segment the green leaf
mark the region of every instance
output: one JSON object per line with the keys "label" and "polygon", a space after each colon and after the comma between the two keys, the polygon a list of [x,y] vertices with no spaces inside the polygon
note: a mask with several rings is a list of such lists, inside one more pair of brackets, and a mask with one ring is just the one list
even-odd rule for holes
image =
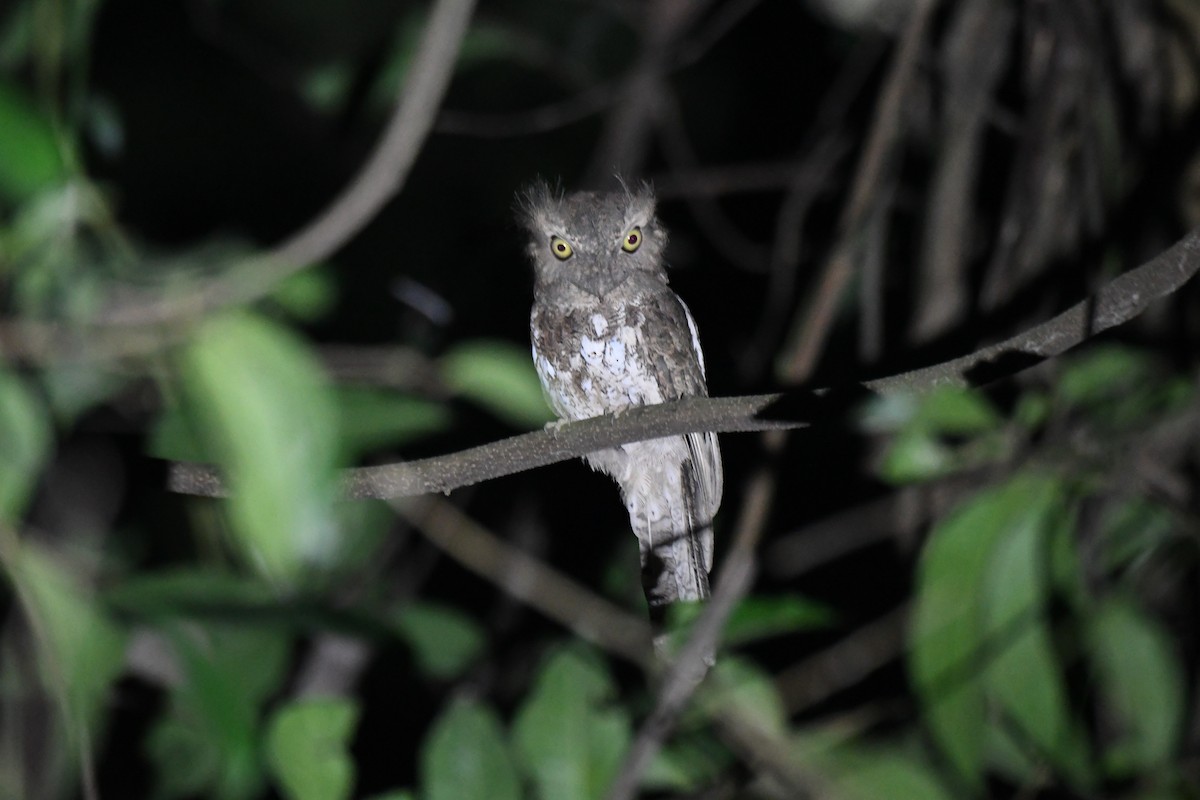
{"label": "green leaf", "polygon": [[1060,490],[1056,482],[1037,475],[1020,475],[1003,486],[981,493],[938,525],[932,532],[918,567],[916,598],[908,662],[910,673],[923,705],[925,721],[935,742],[961,777],[973,786],[981,785],[984,736],[987,722],[985,685],[981,678],[987,661],[982,657],[990,646],[983,632],[985,596],[981,590],[991,569],[993,553],[1000,542],[1032,527],[1041,526],[1057,506]]}
{"label": "green leaf", "polygon": [[286,669],[290,643],[287,636],[263,627],[249,628],[233,625],[190,625],[167,630],[185,678],[172,692],[169,710],[150,733],[148,749],[157,766],[161,797],[211,796],[231,800],[247,800],[260,794],[264,778],[259,749],[259,712],[268,697],[278,690]]}
{"label": "green leaf", "polygon": [[897,434],[889,444],[879,468],[880,477],[892,484],[897,485],[920,482],[939,477],[951,471],[956,464],[954,450],[942,442],[937,436],[920,427],[914,427]]}
{"label": "green leaf", "polygon": [[[745,598],[735,606],[722,632],[722,644],[730,647],[787,634],[826,627],[833,622],[834,614],[827,605],[793,594],[773,596],[753,596]],[[703,613],[705,605],[701,603],[678,603],[669,607],[667,625],[675,647],[680,646],[686,639],[693,624]]]}
{"label": "green leaf", "polygon": [[611,704],[615,694],[613,682],[603,664],[596,656],[579,648],[564,648],[551,655],[535,681],[533,689],[517,713],[513,733],[517,752],[528,772],[532,774],[538,797],[550,800],[569,797],[581,800],[604,797],[631,739],[631,722],[623,708]]}
{"label": "green leaf", "polygon": [[450,679],[459,675],[477,659],[483,648],[484,638],[478,626],[471,618],[452,608],[428,602],[408,604],[395,615],[395,623],[399,632],[406,640],[421,671],[426,675],[440,679]]}
{"label": "green leaf", "polygon": [[310,268],[291,275],[278,284],[271,293],[270,298],[293,318],[306,322],[319,320],[328,314],[337,301],[337,284],[331,271],[325,268]]}
{"label": "green leaf", "polygon": [[825,765],[832,773],[833,797],[839,800],[878,800],[883,797],[889,800],[953,800],[956,796],[948,791],[933,768],[917,755],[878,747],[866,748],[839,748],[825,758]]}
{"label": "green leaf", "polygon": [[122,671],[126,636],[95,602],[86,589],[87,579],[73,574],[50,553],[28,542],[22,542],[5,563],[36,636],[35,641],[46,690],[64,705],[67,719],[90,725],[97,720],[111,684]]}
{"label": "green leaf", "polygon": [[347,461],[382,448],[399,446],[424,436],[444,430],[449,426],[451,415],[447,407],[440,403],[399,394],[393,391],[359,387],[338,387],[336,397],[342,453]]}
{"label": "green leaf", "polygon": [[354,780],[354,765],[347,751],[359,714],[358,704],[344,699],[331,698],[298,701],[282,707],[273,715],[268,727],[267,748],[269,763],[288,800],[340,800],[351,797]]}
{"label": "green leaf", "polygon": [[1170,638],[1162,628],[1126,598],[1114,597],[1104,600],[1089,621],[1087,644],[1101,690],[1102,701],[1118,736],[1106,746],[1105,765],[1111,776],[1122,778],[1163,767],[1175,757],[1183,729],[1187,704],[1184,677]]}
{"label": "green leaf", "polygon": [[389,791],[383,794],[372,795],[366,800],[416,800],[415,796],[411,791],[405,790],[396,790],[394,791]]}
{"label": "green leaf", "polygon": [[749,660],[735,657],[728,657],[720,659],[711,673],[711,693],[707,700],[724,713],[732,713],[752,724],[758,729],[784,737],[787,731],[787,713],[778,691],[771,677],[761,668]]}
{"label": "green leaf", "polygon": [[546,403],[528,350],[503,341],[481,340],[460,345],[445,355],[441,361],[444,380],[454,391],[486,408],[505,421],[522,428],[539,427],[554,417]]}
{"label": "green leaf", "polygon": [[52,430],[43,407],[20,378],[6,370],[0,369],[0,451],[3,455],[0,459],[0,523],[12,523],[19,519],[25,508],[47,455],[52,438]]}
{"label": "green leaf", "polygon": [[18,88],[7,82],[0,81],[0,145],[0,198],[13,202],[20,202],[57,183],[65,181],[68,173],[60,153],[52,124]]}
{"label": "green leaf", "polygon": [[1070,405],[1094,405],[1123,391],[1127,391],[1146,380],[1152,368],[1152,361],[1146,354],[1122,345],[1097,345],[1065,362],[1065,368],[1057,383],[1057,393],[1060,399]]}
{"label": "green leaf", "polygon": [[286,330],[259,317],[236,313],[210,320],[197,333],[180,357],[186,412],[225,472],[231,494],[228,503],[235,539],[247,558],[267,575],[284,584],[292,584],[307,565],[333,561],[339,538],[332,521],[332,503],[336,490],[334,463],[336,439],[334,407],[320,370],[305,347]]}
{"label": "green leaf", "polygon": [[471,698],[462,697],[452,702],[434,724],[423,745],[420,762],[422,800],[518,800],[522,797],[518,776],[506,743],[501,723],[490,708]]}
{"label": "green leaf", "polygon": [[923,396],[912,423],[932,432],[945,435],[968,436],[995,430],[1002,422],[1001,417],[983,394],[977,390],[951,386],[940,386]]}
{"label": "green leaf", "polygon": [[275,605],[276,595],[260,580],[211,567],[176,567],[166,569],[136,573],[109,587],[104,594],[105,601],[118,610],[153,618],[179,616],[209,608],[254,607]]}
{"label": "green leaf", "polygon": [[1058,662],[1047,617],[1051,544],[1058,534],[1071,531],[1070,516],[1064,512],[1061,501],[1066,489],[1052,479],[1044,478],[1040,497],[1031,498],[1038,505],[1039,515],[1025,518],[1024,523],[1010,527],[991,550],[989,568],[981,585],[984,606],[980,645],[988,660],[983,677],[987,693],[1033,745],[1037,753],[1057,767],[1078,786],[1089,783],[1087,754],[1082,734],[1072,721],[1062,668]]}

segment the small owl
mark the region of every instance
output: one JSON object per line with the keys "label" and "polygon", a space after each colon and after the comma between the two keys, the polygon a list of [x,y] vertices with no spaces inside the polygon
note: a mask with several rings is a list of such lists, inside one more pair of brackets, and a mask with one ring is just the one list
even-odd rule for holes
{"label": "small owl", "polygon": [[[562,420],[576,420],[689,396],[707,396],[705,368],[695,322],[683,301],[669,287],[663,256],[668,234],[655,216],[655,198],[647,185],[614,193],[584,192],[561,195],[540,183],[527,192],[521,205],[522,222],[530,234],[528,251],[535,267],[534,303],[531,316],[532,355],[549,404]],[[643,585],[653,618],[660,619],[667,604],[707,598],[713,554],[712,522],[722,496],[723,472],[716,434],[700,433],[632,443],[586,455],[588,464],[616,479],[640,546]]]}

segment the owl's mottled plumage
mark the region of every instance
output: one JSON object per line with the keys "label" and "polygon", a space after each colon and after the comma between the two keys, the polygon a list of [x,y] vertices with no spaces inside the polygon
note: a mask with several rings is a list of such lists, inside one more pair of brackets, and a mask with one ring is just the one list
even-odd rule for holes
{"label": "owl's mottled plumage", "polygon": [[[705,369],[694,320],[685,304],[669,287],[662,254],[668,237],[655,215],[655,200],[648,186],[614,193],[584,192],[561,195],[540,184],[529,191],[522,205],[522,220],[530,235],[528,251],[535,267],[535,299],[530,320],[534,360],[549,403],[560,419],[575,420],[694,395],[707,396]],[[670,602],[707,598],[713,549],[712,520],[721,500],[723,475],[716,434],[702,433],[632,443],[586,455],[589,465],[612,476],[619,485],[641,549],[644,590],[655,616]]]}

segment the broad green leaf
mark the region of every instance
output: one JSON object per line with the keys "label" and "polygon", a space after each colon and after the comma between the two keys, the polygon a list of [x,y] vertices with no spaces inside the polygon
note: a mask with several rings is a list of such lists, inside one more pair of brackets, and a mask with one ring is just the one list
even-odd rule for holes
{"label": "broad green leaf", "polygon": [[289,642],[285,636],[266,628],[212,625],[191,625],[168,632],[185,679],[171,693],[169,709],[149,735],[148,749],[157,767],[160,796],[172,798],[200,795],[231,800],[247,800],[260,794],[264,780],[259,748],[259,711],[270,694],[278,690],[287,663]]}
{"label": "broad green leaf", "polygon": [[87,579],[73,573],[52,554],[24,541],[14,548],[5,564],[35,635],[38,657],[46,690],[65,706],[67,719],[91,725],[97,718],[110,686],[120,673],[124,663],[125,635],[95,602],[87,589]]}
{"label": "broad green leaf", "polygon": [[420,760],[421,800],[519,800],[522,796],[518,777],[501,724],[493,710],[476,700],[463,697],[452,702],[435,722],[423,745]]}
{"label": "broad green leaf", "polygon": [[517,713],[513,729],[514,742],[522,763],[533,777],[538,797],[550,800],[569,797],[581,800],[604,797],[631,739],[631,723],[625,711],[612,703],[616,688],[602,662],[595,656],[579,648],[565,648],[553,654],[539,673],[532,690]]}
{"label": "broad green leaf", "polygon": [[87,363],[53,365],[42,372],[42,383],[56,418],[69,423],[88,410],[102,403],[117,393],[127,382],[128,378],[102,365]]}
{"label": "broad green leaf", "polygon": [[460,674],[475,661],[483,649],[484,637],[478,626],[471,618],[452,608],[432,603],[410,603],[396,613],[394,620],[397,629],[407,642],[421,671],[428,676],[441,679],[450,679]]}
{"label": "broad green leaf", "polygon": [[66,179],[67,171],[59,151],[57,139],[50,121],[36,109],[32,101],[11,83],[0,80],[0,144],[0,198],[13,202],[19,202]]}
{"label": "broad green leaf", "polygon": [[1057,395],[1070,405],[1091,405],[1110,398],[1118,392],[1128,390],[1146,379],[1152,368],[1152,362],[1149,356],[1126,346],[1109,344],[1095,346],[1066,361],[1064,370],[1057,383]]}
{"label": "broad green leaf", "polygon": [[[734,646],[781,635],[826,627],[833,622],[834,614],[827,605],[793,594],[774,596],[752,596],[744,599],[736,605],[722,631],[721,643],[726,646]],[[676,603],[668,609],[667,627],[670,631],[674,647],[682,646],[696,620],[704,613],[705,605],[701,603]]]}
{"label": "broad green leaf", "polygon": [[347,751],[360,713],[357,704],[347,699],[330,698],[295,701],[276,711],[268,725],[267,740],[268,760],[285,796],[291,800],[342,800],[351,796],[354,780],[354,764]]}
{"label": "broad green leaf", "polygon": [[783,737],[787,730],[787,714],[780,696],[770,676],[758,666],[749,660],[735,657],[725,657],[718,662],[710,675],[711,687],[704,700],[726,713],[731,713],[750,723],[756,728]]}
{"label": "broad green leaf", "polygon": [[197,333],[180,358],[186,409],[225,473],[232,496],[227,500],[236,541],[247,557],[267,575],[286,585],[293,583],[308,565],[330,563],[336,553],[339,538],[332,521],[332,502],[336,489],[334,462],[336,443],[336,419],[329,391],[310,353],[286,330],[258,317],[235,313],[209,321]]}
{"label": "broad green leaf", "polygon": [[194,567],[177,567],[168,569],[135,573],[105,590],[104,598],[109,604],[120,611],[151,617],[185,616],[190,612],[201,611],[207,608],[256,607],[274,604],[276,597],[264,583],[251,577],[236,574],[216,568]]}
{"label": "broad green leaf", "polygon": [[982,625],[985,611],[983,590],[997,543],[1032,526],[1041,526],[1058,501],[1058,485],[1037,475],[1021,475],[1000,487],[980,493],[932,530],[919,566],[908,663],[911,676],[922,702],[926,723],[934,740],[961,777],[975,787],[980,784],[986,717],[986,693],[981,676],[987,663],[984,654],[989,643],[984,640]]}
{"label": "broad green leaf", "polygon": [[1090,619],[1086,635],[1092,663],[1099,682],[1104,712],[1112,716],[1113,728],[1118,734],[1116,740],[1106,744],[1105,767],[1114,777],[1123,778],[1165,766],[1175,757],[1183,730],[1185,710],[1187,706],[1184,676],[1169,636],[1158,624],[1125,598],[1113,597],[1103,601]]}
{"label": "broad green leaf", "polygon": [[1142,561],[1169,540],[1176,527],[1172,511],[1159,503],[1144,497],[1134,497],[1126,500],[1115,500],[1102,521],[1099,555],[1102,568],[1107,572],[1118,571]]}
{"label": "broad green leaf", "polygon": [[301,321],[310,322],[320,319],[327,315],[336,303],[337,284],[329,269],[323,267],[307,269],[294,274],[285,279],[276,286],[270,295],[271,299],[292,317]]}
{"label": "broad green leaf", "polygon": [[713,784],[734,759],[731,753],[705,729],[693,733],[677,732],[672,735],[646,770],[641,782],[642,789],[649,791],[668,791],[676,793],[694,793],[704,786]]}
{"label": "broad green leaf", "polygon": [[941,476],[951,471],[956,464],[954,450],[929,431],[920,427],[914,427],[897,434],[889,444],[879,468],[880,477],[892,484],[899,485],[924,481]]}
{"label": "broad green leaf", "polygon": [[449,426],[451,414],[444,404],[400,394],[394,391],[357,387],[339,387],[336,393],[341,448],[346,460],[387,447],[397,447],[424,436],[444,430]]}
{"label": "broad green leaf", "polygon": [[825,766],[830,772],[830,781],[834,787],[831,796],[838,800],[952,800],[956,797],[942,783],[935,770],[917,755],[889,749],[874,747],[861,749],[838,748],[824,758]]}
{"label": "broad green leaf", "polygon": [[979,646],[986,662],[983,678],[987,693],[1042,757],[1057,767],[1078,786],[1089,783],[1087,754],[1081,733],[1072,720],[1062,669],[1057,658],[1046,616],[1050,591],[1049,577],[1051,549],[1054,538],[1071,530],[1070,518],[1061,505],[1066,490],[1057,480],[1043,477],[1039,495],[1030,498],[1039,512],[1010,527],[992,549],[989,566],[980,588],[984,605]]}
{"label": "broad green leaf", "polygon": [[43,407],[21,379],[6,370],[0,369],[0,454],[0,524],[10,524],[20,518],[35,485],[52,439],[52,430]]}
{"label": "broad green leaf", "polygon": [[1001,417],[983,394],[976,390],[950,386],[941,386],[922,396],[913,423],[935,433],[946,435],[967,436],[996,429],[1002,422]]}
{"label": "broad green leaf", "polygon": [[445,355],[441,361],[444,380],[454,391],[488,409],[505,421],[522,428],[539,427],[554,418],[544,399],[538,378],[528,350],[503,341],[482,340],[463,343]]}

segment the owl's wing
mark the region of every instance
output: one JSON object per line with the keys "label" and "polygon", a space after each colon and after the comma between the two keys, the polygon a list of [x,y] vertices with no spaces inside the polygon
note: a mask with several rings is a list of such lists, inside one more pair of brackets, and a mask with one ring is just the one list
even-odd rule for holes
{"label": "owl's wing", "polygon": [[[719,446],[716,434],[711,432],[687,434],[686,439],[694,476],[696,493],[696,513],[701,515],[700,524],[710,524],[719,507],[723,492],[723,471]],[[670,394],[674,396],[698,395],[707,397],[706,371],[703,352],[699,340],[698,329],[690,310],[682,299],[672,293],[671,297],[682,315],[684,325],[674,325],[673,329],[680,332],[687,331],[690,340],[675,349],[691,354],[693,360],[689,369],[682,369],[677,372],[680,384],[672,387]],[[711,550],[706,556],[711,569]]]}

